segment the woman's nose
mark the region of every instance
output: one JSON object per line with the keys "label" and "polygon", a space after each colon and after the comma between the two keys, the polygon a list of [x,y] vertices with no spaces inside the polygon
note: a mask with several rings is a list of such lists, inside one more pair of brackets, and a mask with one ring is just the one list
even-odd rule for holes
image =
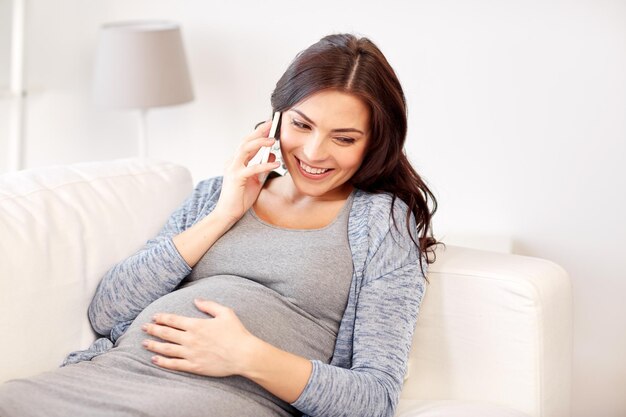
{"label": "woman's nose", "polygon": [[305,144],[303,151],[305,156],[310,163],[326,160],[327,156],[324,137],[318,134],[315,134],[310,137]]}

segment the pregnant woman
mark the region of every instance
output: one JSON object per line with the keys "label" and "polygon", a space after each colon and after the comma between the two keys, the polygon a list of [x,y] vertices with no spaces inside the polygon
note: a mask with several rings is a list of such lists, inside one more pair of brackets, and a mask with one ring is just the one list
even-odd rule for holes
{"label": "pregnant woman", "polygon": [[93,328],[102,336],[88,350],[71,353],[61,369],[0,385],[0,417],[59,416],[294,416],[393,416],[400,392],[420,303],[425,292],[425,273],[434,244],[430,220],[437,207],[435,198],[403,154],[407,125],[405,100],[398,78],[378,48],[368,39],[346,34],[327,36],[297,55],[277,84],[270,100],[274,111],[281,111],[280,145],[288,175],[258,179],[278,167],[280,163],[247,164],[261,147],[273,145],[268,121],[243,140],[224,176],[201,181],[188,199],[171,216],[159,234],[136,253],[114,266],[101,280],[88,311]]}

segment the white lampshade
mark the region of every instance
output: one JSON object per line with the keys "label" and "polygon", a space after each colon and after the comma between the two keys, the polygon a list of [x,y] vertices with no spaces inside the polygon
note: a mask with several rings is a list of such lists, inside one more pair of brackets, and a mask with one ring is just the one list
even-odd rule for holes
{"label": "white lampshade", "polygon": [[107,24],[102,27],[95,66],[94,99],[96,104],[107,107],[149,109],[147,108],[180,104],[193,100],[193,92],[179,26],[175,23],[164,21],[133,21]]}

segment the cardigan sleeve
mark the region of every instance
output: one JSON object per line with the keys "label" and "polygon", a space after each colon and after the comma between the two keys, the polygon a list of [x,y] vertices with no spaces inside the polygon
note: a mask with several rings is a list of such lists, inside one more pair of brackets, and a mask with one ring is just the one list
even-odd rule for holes
{"label": "cardigan sleeve", "polygon": [[372,417],[393,416],[399,399],[420,304],[425,292],[425,280],[420,268],[417,248],[410,249],[412,242],[389,227],[381,244],[377,247],[364,271],[363,283],[358,297],[354,327],[352,363],[350,370],[314,360],[312,373],[302,394],[292,405],[306,415],[314,417],[320,416],[329,417],[349,416]]}
{"label": "cardigan sleeve", "polygon": [[137,252],[113,266],[104,276],[100,282],[88,309],[89,320],[97,333],[110,336],[112,340],[116,339],[140,312],[152,302],[174,290],[181,281],[190,273],[191,269],[175,247],[172,238],[189,227],[212,210],[217,201],[222,179],[218,177],[200,182],[183,204],[173,212],[157,236],[151,239]]}

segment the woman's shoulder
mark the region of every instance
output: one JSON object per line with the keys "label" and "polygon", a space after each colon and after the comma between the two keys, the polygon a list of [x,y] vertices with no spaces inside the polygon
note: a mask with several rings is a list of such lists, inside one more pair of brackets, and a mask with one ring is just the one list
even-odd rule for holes
{"label": "woman's shoulder", "polygon": [[[414,218],[407,204],[400,198],[389,193],[372,193],[359,190],[355,195],[351,217],[348,229],[356,265],[361,265],[363,269],[365,278],[363,284],[384,275],[389,271],[393,271],[417,260],[419,252],[413,240],[417,235]],[[407,228],[407,217],[408,213],[410,222]]]}
{"label": "woman's shoulder", "polygon": [[[360,211],[359,215],[368,217],[368,224],[371,226],[378,226],[388,230],[390,225],[394,222],[404,224],[409,213],[409,207],[402,199],[388,192],[379,192],[375,193],[362,190],[356,190],[353,205],[353,210]],[[411,212],[410,219],[414,222],[414,217]]]}
{"label": "woman's shoulder", "polygon": [[[351,215],[352,219],[352,233],[356,236],[367,236],[368,246],[378,247],[385,242],[392,242],[405,250],[409,250],[417,233],[415,219],[408,206],[402,199],[387,192],[374,193],[361,190],[356,191],[353,203]],[[407,215],[409,219],[409,226],[407,229]],[[414,237],[409,234],[409,228],[413,233]]]}

